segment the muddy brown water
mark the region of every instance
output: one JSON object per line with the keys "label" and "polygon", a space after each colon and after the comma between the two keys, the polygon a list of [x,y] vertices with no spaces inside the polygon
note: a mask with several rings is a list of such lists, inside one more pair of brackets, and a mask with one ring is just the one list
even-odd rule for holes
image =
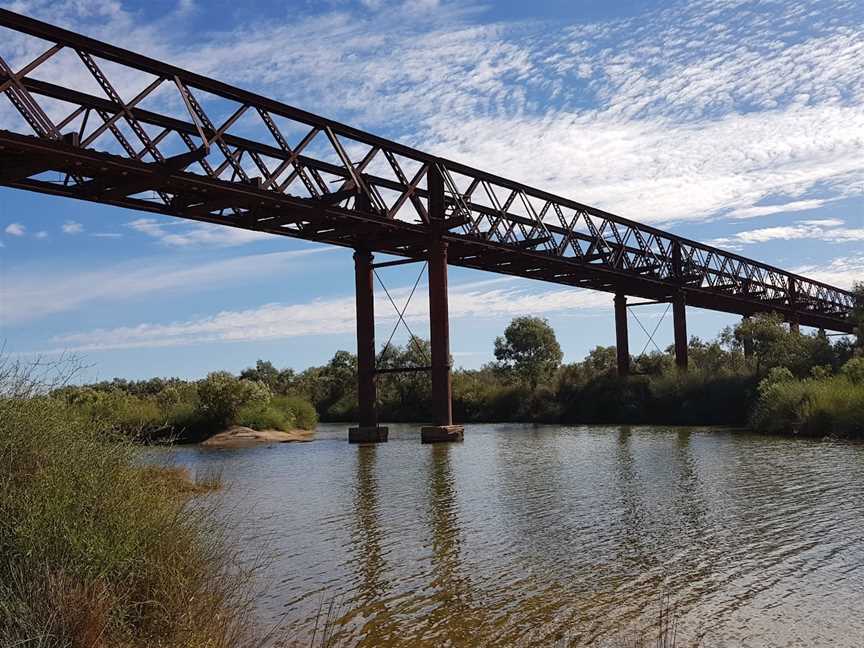
{"label": "muddy brown water", "polygon": [[268,564],[258,576],[257,616],[263,625],[280,624],[279,637],[305,645],[331,600],[341,645],[380,646],[498,646],[617,645],[654,625],[662,607],[674,610],[680,646],[701,638],[704,646],[863,646],[864,635],[864,445],[774,438],[712,428],[494,425],[467,425],[464,444],[421,446],[417,426],[391,425],[391,442],[377,446],[348,446],[344,425],[321,425],[315,442],[228,450],[186,447],[173,451],[173,460],[197,471],[220,469],[226,484],[219,508],[247,560],[266,552]]}

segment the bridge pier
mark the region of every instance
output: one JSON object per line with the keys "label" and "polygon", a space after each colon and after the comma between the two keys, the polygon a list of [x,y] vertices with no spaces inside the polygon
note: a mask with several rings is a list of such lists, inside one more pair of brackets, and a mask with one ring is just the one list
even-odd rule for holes
{"label": "bridge pier", "polygon": [[[754,354],[754,349],[753,340],[750,336],[743,338],[743,349],[744,355],[746,359],[752,358]],[[745,315],[741,318],[743,323],[748,323],[752,317],[750,315]]]}
{"label": "bridge pier", "polygon": [[618,375],[622,377],[630,374],[630,361],[628,331],[627,306],[627,297],[622,293],[616,293],[614,300],[616,339],[617,365]]}
{"label": "bridge pier", "polygon": [[355,273],[358,385],[358,426],[349,428],[348,439],[350,443],[369,443],[386,442],[388,438],[388,428],[379,426],[377,420],[377,392],[375,362],[373,259],[373,255],[367,250],[356,249],[354,255]]}
{"label": "bridge pier", "polygon": [[686,371],[688,367],[688,341],[686,321],[686,300],[684,292],[679,292],[673,298],[673,316],[674,338],[674,345],[676,366],[682,371]]}
{"label": "bridge pier", "polygon": [[448,268],[448,247],[443,238],[445,211],[443,179],[437,165],[431,165],[427,173],[427,185],[429,193],[428,209],[432,233],[429,248],[428,264],[432,395],[434,425],[422,426],[421,431],[421,443],[461,441],[464,435],[464,426],[452,424],[451,372],[449,340],[449,313],[447,272]]}
{"label": "bridge pier", "polygon": [[[788,281],[788,299],[790,306],[795,307],[797,303],[797,297],[798,291],[797,282],[794,277],[790,277]],[[794,334],[800,334],[800,319],[797,313],[793,313],[786,318],[789,325],[790,332]]]}

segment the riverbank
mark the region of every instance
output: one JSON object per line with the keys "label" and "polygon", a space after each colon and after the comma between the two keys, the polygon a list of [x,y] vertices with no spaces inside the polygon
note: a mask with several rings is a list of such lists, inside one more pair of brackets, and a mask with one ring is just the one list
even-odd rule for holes
{"label": "riverbank", "polygon": [[0,645],[90,648],[114,646],[176,648],[226,648],[245,645],[250,631],[248,573],[236,566],[234,551],[212,507],[204,497],[221,486],[220,476],[206,471],[193,474],[184,468],[141,465],[138,449],[112,429],[111,421],[96,421],[60,400],[39,395],[39,387],[13,367],[14,390],[10,390],[9,371],[0,372],[5,381],[0,392],[0,590]]}
{"label": "riverbank", "polygon": [[311,432],[317,423],[317,415],[312,404],[302,397],[292,394],[275,394],[264,382],[239,378],[225,371],[210,373],[206,378],[196,381],[154,378],[149,380],[132,382],[119,379],[90,385],[66,386],[52,391],[51,396],[62,403],[78,416],[98,422],[136,442],[201,443],[216,438],[211,445],[217,445],[231,436],[230,431],[237,426],[253,431],[244,438],[271,441],[308,440],[305,432]]}

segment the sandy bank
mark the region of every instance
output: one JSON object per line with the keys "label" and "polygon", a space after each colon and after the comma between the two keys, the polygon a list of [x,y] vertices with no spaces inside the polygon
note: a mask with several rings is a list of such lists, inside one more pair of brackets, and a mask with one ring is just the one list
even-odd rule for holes
{"label": "sandy bank", "polygon": [[234,426],[209,438],[200,444],[204,446],[221,448],[246,447],[263,443],[273,443],[304,442],[313,440],[315,432],[299,429],[287,431],[269,430],[258,431],[247,427]]}

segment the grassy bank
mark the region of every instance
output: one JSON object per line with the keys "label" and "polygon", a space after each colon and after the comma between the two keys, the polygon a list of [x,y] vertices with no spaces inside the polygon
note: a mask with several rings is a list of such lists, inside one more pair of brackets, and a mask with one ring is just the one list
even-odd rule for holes
{"label": "grassy bank", "polygon": [[215,520],[203,503],[191,499],[219,485],[210,479],[197,483],[182,471],[143,467],[136,462],[136,450],[125,440],[117,437],[114,425],[59,399],[44,397],[19,369],[6,366],[0,401],[0,567],[0,646],[53,647],[227,647],[243,645],[248,630],[245,579],[233,567],[232,556]]}
{"label": "grassy bank", "polygon": [[839,375],[815,376],[804,379],[796,379],[787,369],[774,370],[759,386],[760,395],[752,416],[752,425],[755,430],[767,433],[793,433],[805,436],[829,436],[841,438],[864,438],[864,358],[858,358],[847,363]]}
{"label": "grassy bank", "polygon": [[233,425],[239,425],[258,430],[274,430],[313,429],[317,423],[317,415],[312,404],[295,394],[274,394],[268,386],[260,381],[238,378],[227,372],[215,372],[198,381],[185,381],[177,379],[154,379],[143,381],[114,380],[85,386],[67,386],[51,391],[52,398],[63,402],[76,416],[93,421],[94,425],[109,424],[114,429],[138,440],[168,439],[193,442],[202,440]]}

